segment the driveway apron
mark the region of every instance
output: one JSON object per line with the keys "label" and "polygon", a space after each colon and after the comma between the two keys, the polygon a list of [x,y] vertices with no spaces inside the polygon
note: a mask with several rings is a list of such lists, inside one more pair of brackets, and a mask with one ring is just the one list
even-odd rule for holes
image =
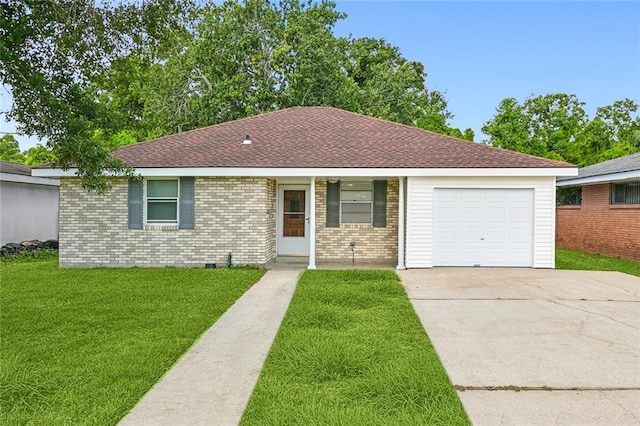
{"label": "driveway apron", "polygon": [[256,383],[268,352],[290,302],[302,267],[269,271],[230,308],[193,346],[142,399],[119,424],[126,425],[236,425],[240,420],[249,398]]}
{"label": "driveway apron", "polygon": [[640,278],[616,272],[577,271],[495,268],[434,268],[436,269],[400,271],[400,275],[413,305],[448,373],[474,425],[518,424],[611,425],[640,424]]}

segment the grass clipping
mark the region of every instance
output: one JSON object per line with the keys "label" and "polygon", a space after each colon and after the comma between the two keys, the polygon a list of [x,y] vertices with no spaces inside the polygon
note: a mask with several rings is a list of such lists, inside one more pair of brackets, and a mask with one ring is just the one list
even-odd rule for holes
{"label": "grass clipping", "polygon": [[307,271],[301,278],[291,304],[270,352],[257,385],[242,419],[242,425],[283,424],[368,424],[469,424],[469,420],[445,371],[414,311],[396,274],[392,271],[348,271]]}

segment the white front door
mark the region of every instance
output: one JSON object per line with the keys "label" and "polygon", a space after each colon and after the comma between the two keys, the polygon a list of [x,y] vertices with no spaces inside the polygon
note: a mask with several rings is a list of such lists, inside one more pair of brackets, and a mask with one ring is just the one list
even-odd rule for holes
{"label": "white front door", "polygon": [[310,185],[279,185],[278,193],[277,248],[278,255],[301,256],[309,256],[309,213],[310,205],[309,201]]}

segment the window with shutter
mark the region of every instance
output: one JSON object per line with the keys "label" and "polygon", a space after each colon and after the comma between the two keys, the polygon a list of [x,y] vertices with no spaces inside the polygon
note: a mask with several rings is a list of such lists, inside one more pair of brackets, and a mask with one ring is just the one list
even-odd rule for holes
{"label": "window with shutter", "polygon": [[128,224],[130,229],[143,229],[145,225],[178,225],[180,229],[194,229],[194,177],[183,177],[181,178],[169,178],[147,179],[143,182],[129,180],[128,197]]}
{"label": "window with shutter", "polygon": [[386,227],[387,180],[377,180],[375,181],[353,181],[327,182],[327,227],[338,227],[342,224],[370,224],[376,227]]}

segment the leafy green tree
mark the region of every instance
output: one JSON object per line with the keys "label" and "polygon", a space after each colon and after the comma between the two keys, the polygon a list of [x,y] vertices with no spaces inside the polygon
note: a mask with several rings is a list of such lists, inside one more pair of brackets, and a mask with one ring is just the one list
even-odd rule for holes
{"label": "leafy green tree", "polygon": [[576,96],[559,93],[528,98],[522,105],[512,98],[504,99],[499,105],[493,118],[484,124],[482,131],[490,136],[489,144],[517,151],[550,158],[568,161],[582,167],[588,165],[640,151],[640,117],[636,114],[639,105],[629,99],[617,101],[612,105],[598,108],[594,118],[591,121],[583,109],[584,103],[579,101]]}
{"label": "leafy green tree", "polygon": [[47,148],[48,147],[38,144],[34,147],[32,147],[23,152],[25,159],[24,163],[29,166],[35,166],[43,164],[51,164],[55,163],[55,156],[52,151]]}
{"label": "leafy green tree", "polygon": [[[345,16],[335,10],[335,3],[327,1],[319,2],[248,0],[242,3],[231,1],[204,7],[192,40],[180,49],[176,49],[165,62],[153,64],[149,69],[148,86],[143,92],[145,125],[153,136],[187,130],[291,106],[331,106],[445,133],[454,131],[445,123],[450,117],[443,95],[436,91],[428,91],[425,85],[426,74],[422,63],[405,60],[397,48],[383,40],[370,38],[351,39],[335,37],[332,32],[336,22]],[[473,137],[469,128],[463,135]]]}
{"label": "leafy green tree", "polygon": [[12,136],[14,135],[6,134],[0,137],[0,160],[19,163],[23,163],[25,159],[24,155],[20,151],[18,141]]}
{"label": "leafy green tree", "polygon": [[617,101],[612,105],[598,108],[594,118],[583,130],[578,136],[576,141],[570,149],[571,161],[582,167],[588,165],[630,154],[640,151],[640,118],[636,113],[639,107],[635,102],[629,99]]}
{"label": "leafy green tree", "polygon": [[474,140],[475,134],[472,129],[468,128],[463,133],[460,129],[449,126],[448,121],[454,116],[447,109],[447,104],[443,95],[435,90],[427,93],[428,102],[423,114],[416,121],[416,126],[420,128],[438,133],[472,141]]}
{"label": "leafy green tree", "polygon": [[500,104],[493,118],[484,124],[481,131],[490,136],[489,143],[495,146],[544,157],[559,159],[568,159],[568,148],[575,141],[578,134],[586,124],[586,114],[583,108],[584,103],[580,102],[575,95],[556,93],[527,98],[521,106],[514,98],[504,99]]}
{"label": "leafy green tree", "polygon": [[367,38],[337,38],[332,32],[336,22],[346,16],[336,10],[334,2],[325,0],[228,0],[218,4],[181,0],[116,1],[68,0],[57,1],[15,0],[0,14],[0,79],[11,87],[15,102],[9,116],[20,123],[23,131],[47,139],[57,165],[64,168],[76,165],[86,188],[103,191],[108,187],[102,173],[133,173],[109,154],[110,150],[129,143],[293,106],[333,106],[472,140],[473,132],[450,128],[447,122],[452,117],[442,94],[426,89],[424,65],[403,58],[398,48],[382,40]]}
{"label": "leafy green tree", "polygon": [[483,125],[482,131],[490,137],[488,143],[494,146],[520,152],[529,153],[536,155],[541,155],[543,151],[542,147],[537,146],[533,146],[532,139],[529,128],[532,119],[526,112],[524,106],[519,104],[515,98],[506,98],[500,102],[496,110],[494,117]]}
{"label": "leafy green tree", "polygon": [[187,0],[112,1],[74,0],[13,0],[0,7],[0,80],[11,87],[14,103],[7,116],[18,122],[22,132],[46,139],[49,146],[55,150],[57,163],[64,168],[76,165],[86,188],[103,191],[107,188],[107,181],[101,178],[103,169],[118,172],[125,170],[124,166],[98,147],[90,145],[92,129],[96,127],[109,127],[110,119],[89,88],[93,79],[104,72],[114,59],[137,49],[148,51],[152,55],[161,50],[166,33],[181,28],[181,20],[190,6]]}

